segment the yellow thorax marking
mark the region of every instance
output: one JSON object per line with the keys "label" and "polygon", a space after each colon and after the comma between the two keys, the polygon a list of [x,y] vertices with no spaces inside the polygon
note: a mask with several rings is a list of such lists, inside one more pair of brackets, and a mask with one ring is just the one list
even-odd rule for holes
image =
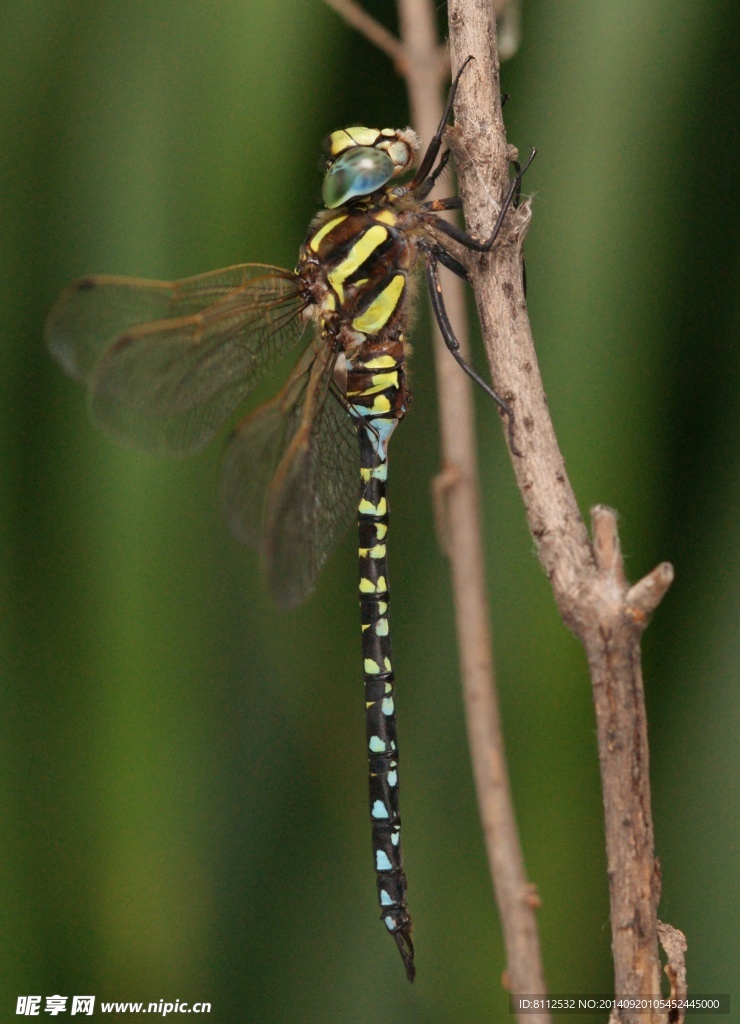
{"label": "yellow thorax marking", "polygon": [[327,276],[330,284],[337,294],[341,303],[344,299],[343,282],[353,274],[388,237],[388,230],[378,223],[366,231],[350,250],[344,260],[332,271]]}
{"label": "yellow thorax marking", "polygon": [[365,396],[372,395],[384,390],[389,387],[398,387],[398,374],[396,370],[392,372],[383,374],[375,374],[371,377],[372,382],[371,386],[363,389],[350,391],[347,392],[348,397]]}
{"label": "yellow thorax marking", "polygon": [[397,274],[369,305],[366,310],[353,320],[354,329],[363,333],[371,335],[379,333],[396,309],[405,285],[405,275]]}
{"label": "yellow thorax marking", "polygon": [[376,220],[390,226],[395,226],[397,222],[397,216],[390,210],[382,210],[374,216]]}
{"label": "yellow thorax marking", "polygon": [[328,233],[345,219],[347,215],[345,214],[338,217],[333,218],[321,227],[311,239],[309,245],[314,252],[318,252],[321,243]]}
{"label": "yellow thorax marking", "polygon": [[372,378],[372,388],[367,390],[366,395],[377,391],[382,390],[387,387],[398,387],[398,372],[394,371],[387,373],[382,373],[374,374]]}
{"label": "yellow thorax marking", "polygon": [[381,369],[395,367],[397,364],[393,356],[389,355],[380,355],[367,360],[363,364],[365,369]]}

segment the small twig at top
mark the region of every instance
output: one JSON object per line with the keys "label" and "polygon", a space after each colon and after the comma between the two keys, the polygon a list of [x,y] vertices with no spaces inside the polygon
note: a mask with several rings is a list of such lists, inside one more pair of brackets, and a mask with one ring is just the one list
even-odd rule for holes
{"label": "small twig at top", "polygon": [[348,23],[386,54],[392,61],[398,73],[405,76],[408,71],[408,61],[405,49],[396,36],[370,15],[354,0],[324,0],[325,4],[333,9]]}

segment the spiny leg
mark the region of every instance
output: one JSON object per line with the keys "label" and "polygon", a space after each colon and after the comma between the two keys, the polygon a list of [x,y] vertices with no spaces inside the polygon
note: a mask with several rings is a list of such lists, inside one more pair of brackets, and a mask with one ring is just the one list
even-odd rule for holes
{"label": "spiny leg", "polygon": [[[518,208],[521,195],[521,183],[523,175],[530,165],[537,151],[533,148],[529,158],[523,169],[517,160],[512,161],[515,171],[515,175],[493,229],[491,236],[483,243],[455,225],[434,217],[432,222],[446,234],[467,248],[484,252],[488,251],[492,246],[501,229],[505,215],[509,207]],[[462,208],[462,197],[452,196],[423,203],[421,207],[425,213],[432,214]],[[467,272],[463,266],[440,245],[433,245],[432,250],[438,261],[464,280],[469,280]],[[526,266],[522,259],[522,279],[525,298],[527,293]],[[432,177],[427,180],[435,182],[437,174],[445,164],[445,159]]]}
{"label": "spiny leg", "polygon": [[[466,231],[435,216],[431,211],[428,215],[430,224],[469,250],[484,253],[490,251],[500,232],[507,212],[513,202],[516,208],[520,191],[522,178],[533,161],[537,151],[533,148],[527,161],[512,180],[503,202],[490,236],[482,242]],[[450,200],[439,200],[431,209],[449,209],[458,207],[457,196]],[[450,205],[441,205],[449,202]]]}
{"label": "spiny leg", "polygon": [[[413,190],[414,197],[418,201],[425,199],[431,192],[447,166],[451,156],[451,152],[448,148],[443,154],[437,166],[420,185]],[[424,203],[423,208],[428,208],[431,204]]]}
{"label": "spiny leg", "polygon": [[[521,452],[515,443],[514,434],[515,417],[511,408],[480,376],[464,359],[445,308],[438,272],[439,261],[463,280],[469,280],[467,272],[459,261],[438,244],[425,243],[421,246],[426,256],[426,275],[434,313],[444,340],[450,352],[464,370],[497,404],[508,417],[509,444],[513,454],[521,456]],[[510,185],[489,238],[482,242],[462,229],[434,215],[438,211],[460,208],[461,197],[451,197],[424,204],[424,208],[428,213],[430,223],[464,247],[479,252],[488,252],[500,233],[506,213],[512,204],[516,208],[519,203],[522,178],[537,153],[533,147],[529,158],[523,168],[514,160],[516,174]],[[523,270],[523,282],[526,295],[526,278]]]}
{"label": "spiny leg", "polygon": [[434,314],[447,347],[460,366],[496,403],[507,416],[508,424],[509,445],[513,454],[521,456],[521,452],[515,443],[514,432],[515,417],[512,409],[483,379],[467,362],[462,356],[459,343],[455,335],[445,307],[439,278],[437,255],[431,247],[426,247],[426,275]]}

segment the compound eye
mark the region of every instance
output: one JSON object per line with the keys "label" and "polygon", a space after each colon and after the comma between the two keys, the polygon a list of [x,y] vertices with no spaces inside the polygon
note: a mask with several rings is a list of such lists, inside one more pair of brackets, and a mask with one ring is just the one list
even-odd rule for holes
{"label": "compound eye", "polygon": [[324,178],[322,194],[326,208],[333,209],[353,199],[369,195],[390,180],[396,170],[393,161],[388,154],[373,147],[353,147],[338,156],[328,169]]}

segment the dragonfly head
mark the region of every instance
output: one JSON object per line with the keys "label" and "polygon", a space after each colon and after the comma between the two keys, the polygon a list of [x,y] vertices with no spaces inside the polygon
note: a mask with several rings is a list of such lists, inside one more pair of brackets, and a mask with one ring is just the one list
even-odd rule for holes
{"label": "dragonfly head", "polygon": [[402,130],[387,129],[379,130],[356,126],[334,132],[328,138],[326,145],[328,157],[322,192],[326,208],[333,209],[354,199],[367,197],[393,178],[405,172],[413,165],[415,152],[419,144],[418,136],[410,129]]}

